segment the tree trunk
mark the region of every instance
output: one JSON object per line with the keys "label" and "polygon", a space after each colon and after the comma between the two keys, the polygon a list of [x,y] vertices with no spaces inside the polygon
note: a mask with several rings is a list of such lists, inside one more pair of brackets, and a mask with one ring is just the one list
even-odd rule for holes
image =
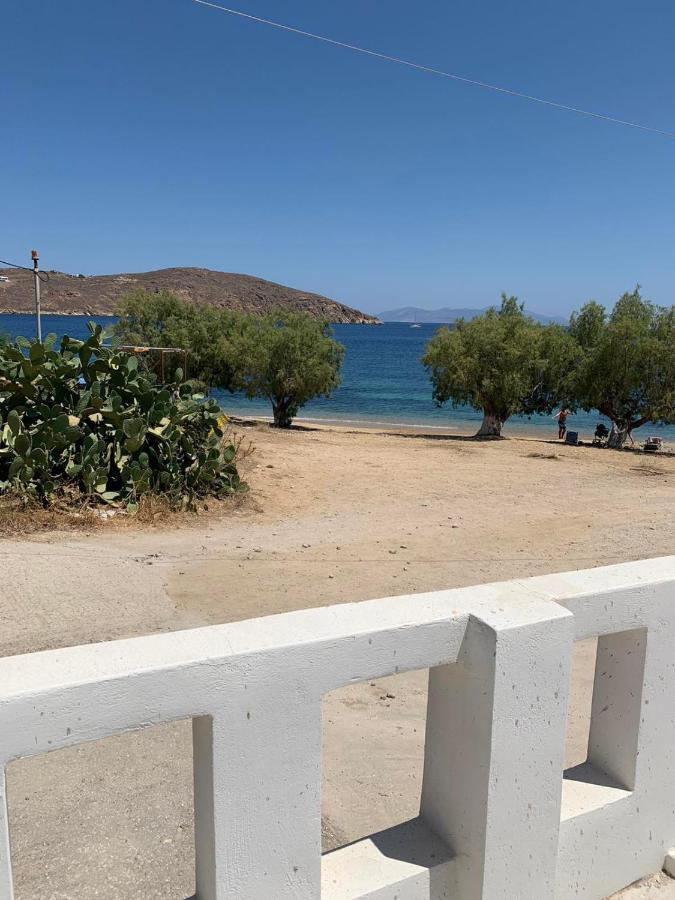
{"label": "tree trunk", "polygon": [[272,402],[273,412],[273,423],[274,427],[283,428],[290,428],[292,423],[293,418],[290,401],[284,398],[283,399]]}
{"label": "tree trunk", "polygon": [[625,428],[619,428],[615,434],[614,439],[612,446],[616,449],[623,449],[624,446],[629,434],[629,430]]}
{"label": "tree trunk", "polygon": [[632,426],[621,426],[617,425],[617,429],[610,437],[608,441],[608,447],[615,449],[623,449],[627,440],[632,439],[631,435],[633,430]]}
{"label": "tree trunk", "polygon": [[613,425],[612,431],[608,439],[607,446],[614,449],[622,449],[628,439],[632,440],[632,432],[653,420],[651,413],[633,420],[629,419],[617,420],[613,410],[607,406],[599,407],[600,412],[612,421]]}
{"label": "tree trunk", "polygon": [[501,431],[503,424],[502,418],[495,414],[484,411],[484,417],[480,428],[475,437],[488,438],[496,438],[501,437]]}
{"label": "tree trunk", "polygon": [[[631,422],[621,422],[623,423],[613,422],[614,428],[608,439],[608,447],[615,449],[623,449],[626,442],[631,436],[632,431],[636,424]],[[638,427],[643,422],[639,422]]]}

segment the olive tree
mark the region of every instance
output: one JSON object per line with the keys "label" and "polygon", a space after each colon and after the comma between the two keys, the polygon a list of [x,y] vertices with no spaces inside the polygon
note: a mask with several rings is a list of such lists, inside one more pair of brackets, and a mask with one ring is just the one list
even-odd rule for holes
{"label": "olive tree", "polygon": [[597,302],[590,302],[571,318],[570,330],[581,350],[581,359],[576,371],[574,390],[577,405],[586,410],[597,409],[614,423],[618,432],[617,446],[621,447],[632,431],[647,423],[675,424],[675,306],[660,308],[643,298],[638,287],[632,292],[626,293],[619,299],[610,315]]}
{"label": "olive tree", "polygon": [[483,412],[483,420],[477,437],[499,437],[504,423],[514,414],[550,411],[567,389],[566,383],[574,354],[574,344],[561,326],[542,326],[526,315],[516,297],[503,296],[500,309],[492,308],[482,315],[469,320],[460,319],[450,328],[441,328],[429,342],[422,361],[430,373],[434,399],[439,405],[450,400],[455,407],[467,405]]}
{"label": "olive tree", "polygon": [[237,382],[249,398],[266,397],[272,405],[274,426],[288,429],[299,410],[311,399],[320,396],[328,397],[340,382],[340,371],[345,349],[332,338],[329,325],[306,314],[278,308],[266,315],[242,319],[230,336],[227,358],[233,370],[237,372]]}

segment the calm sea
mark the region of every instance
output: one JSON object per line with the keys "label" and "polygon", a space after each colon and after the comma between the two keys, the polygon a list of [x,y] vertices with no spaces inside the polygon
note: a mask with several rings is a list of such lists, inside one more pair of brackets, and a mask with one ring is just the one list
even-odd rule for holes
{"label": "calm sea", "polygon": [[[436,407],[431,396],[431,387],[427,374],[420,361],[426,343],[439,326],[427,323],[416,329],[404,323],[392,323],[381,326],[334,325],[335,337],[346,347],[341,386],[329,400],[312,400],[301,412],[301,419],[374,426],[417,425],[432,429],[444,429],[469,434],[475,431],[481,419],[481,414],[467,408]],[[92,317],[44,315],[43,334],[54,332],[60,336],[84,337],[87,333],[86,324]],[[506,423],[504,434],[527,433],[557,437],[557,424],[548,416],[535,416],[530,419],[515,416]],[[242,396],[216,391],[218,399],[226,410],[239,415],[270,416],[270,410],[266,401],[251,401]],[[23,315],[0,315],[0,334],[33,336],[34,318]],[[582,439],[591,437],[597,423],[603,420],[600,414],[578,413],[568,418],[568,429],[579,431]],[[675,441],[675,427],[645,426],[639,433],[640,438],[654,432],[671,441]],[[112,323],[112,318],[93,318],[104,325]]]}

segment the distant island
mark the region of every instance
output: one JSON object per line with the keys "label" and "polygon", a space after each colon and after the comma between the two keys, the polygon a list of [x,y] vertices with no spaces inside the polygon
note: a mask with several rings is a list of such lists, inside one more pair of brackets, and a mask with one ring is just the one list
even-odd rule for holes
{"label": "distant island", "polygon": [[[431,310],[410,306],[380,312],[377,317],[385,322],[426,323],[436,323],[441,324],[452,323],[461,318],[471,319],[486,312],[487,308],[454,308],[446,307]],[[568,324],[568,320],[563,317],[553,317],[526,310],[527,314],[535,320],[545,324],[553,323]]]}
{"label": "distant island", "polygon": [[[154,292],[168,290],[193,302],[255,314],[262,314],[279,304],[334,323],[361,324],[379,324],[379,319],[324,296],[292,288],[249,275],[221,272],[203,268],[164,268],[151,272],[85,276],[47,271],[48,280],[42,284],[42,309],[44,313],[75,315],[113,315],[120,298],[125,294],[138,289]],[[0,313],[30,313],[34,307],[33,272],[0,268]]]}

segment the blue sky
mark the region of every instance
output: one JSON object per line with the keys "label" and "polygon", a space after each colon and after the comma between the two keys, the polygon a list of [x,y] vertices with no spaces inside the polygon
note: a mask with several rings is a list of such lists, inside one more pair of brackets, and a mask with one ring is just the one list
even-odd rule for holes
{"label": "blue sky", "polygon": [[[638,281],[657,303],[672,304],[675,284],[675,140],[591,120],[381,62],[238,19],[184,0],[61,0],[5,1],[0,8],[0,258],[21,261],[37,245],[45,267],[85,273],[136,271],[175,265],[192,265],[253,274],[332,296],[371,312],[406,304],[426,306],[487,306],[504,290],[519,295],[532,310],[564,315],[591,296],[608,304]],[[238,8],[460,74],[675,131],[675,4],[667,0],[638,5],[632,0],[489,2],[485,0],[420,0],[415,4],[389,0],[240,0]]]}

